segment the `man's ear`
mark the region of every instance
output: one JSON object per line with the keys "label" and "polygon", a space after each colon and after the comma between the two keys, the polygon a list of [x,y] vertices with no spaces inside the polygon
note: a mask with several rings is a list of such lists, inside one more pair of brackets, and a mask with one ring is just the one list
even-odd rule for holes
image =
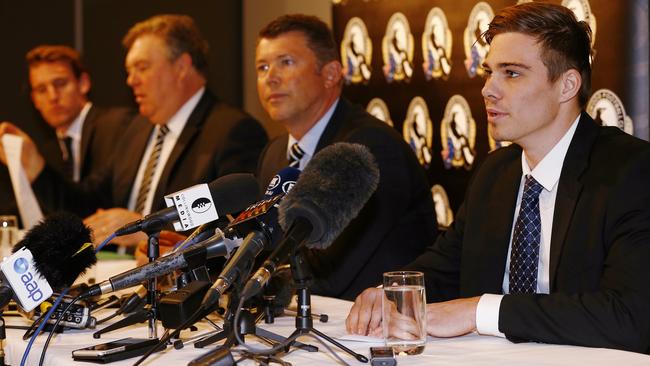
{"label": "man's ear", "polygon": [[89,74],[84,72],[79,77],[78,83],[80,90],[83,95],[87,95],[89,92],[91,88],[91,82]]}
{"label": "man's ear", "polygon": [[577,70],[573,69],[569,69],[563,73],[560,77],[560,89],[559,102],[562,103],[566,102],[572,99],[577,96],[580,91],[582,83],[581,76]]}
{"label": "man's ear", "polygon": [[187,53],[182,53],[174,62],[174,66],[176,69],[178,78],[180,80],[187,76],[193,66],[192,57]]}
{"label": "man's ear", "polygon": [[330,88],[339,85],[342,75],[342,66],[339,61],[335,60],[336,61],[331,61],[325,64],[322,68],[322,74],[325,79],[325,87]]}

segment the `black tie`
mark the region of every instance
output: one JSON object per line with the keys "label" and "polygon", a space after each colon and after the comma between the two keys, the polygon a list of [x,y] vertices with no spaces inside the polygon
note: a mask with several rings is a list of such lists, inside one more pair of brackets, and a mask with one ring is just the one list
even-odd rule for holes
{"label": "black tie", "polygon": [[161,152],[163,146],[164,138],[169,129],[166,125],[161,125],[157,134],[156,139],[144,172],[136,200],[135,209],[136,212],[143,213],[144,207],[150,190],[153,177],[156,171]]}
{"label": "black tie", "polygon": [[72,137],[68,136],[59,139],[59,143],[61,150],[62,155],[64,172],[69,179],[74,179],[74,160],[72,152]]}

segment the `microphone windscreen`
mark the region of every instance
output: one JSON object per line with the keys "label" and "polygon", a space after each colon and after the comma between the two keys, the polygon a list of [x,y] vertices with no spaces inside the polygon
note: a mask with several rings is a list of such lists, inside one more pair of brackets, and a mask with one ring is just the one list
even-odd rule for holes
{"label": "microphone windscreen", "polygon": [[65,286],[71,286],[78,276],[97,262],[91,238],[91,231],[78,216],[60,211],[47,217],[27,232],[22,240],[13,247],[13,253],[25,247],[32,253],[35,266],[38,271],[53,288],[59,288]]}
{"label": "microphone windscreen", "polygon": [[214,203],[218,213],[232,213],[241,211],[245,209],[259,197],[259,187],[254,175],[246,173],[236,173],[223,176],[215,180],[208,184],[209,189]]}
{"label": "microphone windscreen", "polygon": [[297,218],[301,217],[308,220],[312,224],[313,229],[310,236],[305,244],[310,248],[323,249],[329,246],[343,230],[353,218],[355,218],[376,189],[379,181],[379,170],[372,154],[367,147],[357,144],[340,142],[328,146],[317,153],[311,160],[301,174],[296,184],[282,201],[279,208],[279,219],[281,227],[286,232]]}

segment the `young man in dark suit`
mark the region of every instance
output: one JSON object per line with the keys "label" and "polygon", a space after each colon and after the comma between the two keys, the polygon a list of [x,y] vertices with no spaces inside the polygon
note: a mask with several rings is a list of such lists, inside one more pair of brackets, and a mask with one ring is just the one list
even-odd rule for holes
{"label": "young man in dark suit", "polygon": [[[97,244],[119,227],[165,207],[164,195],[201,183],[206,183],[226,174],[237,172],[254,172],[259,155],[267,141],[266,132],[258,122],[244,113],[217,101],[215,96],[207,89],[207,43],[192,18],[184,15],[158,15],[136,24],[128,32],[123,41],[128,51],[125,64],[128,73],[127,84],[132,88],[140,113],[130,124],[117,144],[114,163],[78,185],[72,185],[61,179],[35,155],[27,164],[27,172],[37,193],[57,191],[64,207],[82,215],[93,214],[84,221],[94,230]],[[119,238],[112,242],[122,245],[133,245],[146,237],[139,233]]]}
{"label": "young man in dark suit", "polygon": [[[88,97],[91,87],[91,80],[79,53],[70,47],[62,45],[40,45],[30,50],[26,56],[31,101],[43,120],[33,122],[29,129],[42,132],[37,140],[39,151],[52,166],[63,175],[76,182],[80,181],[110,164],[113,156],[115,144],[132,118],[130,111],[125,108],[102,108],[92,104]],[[6,188],[11,192],[9,183]]]}
{"label": "young man in dark suit", "polygon": [[[361,212],[326,251],[315,250],[307,252],[307,260],[315,277],[312,293],[348,299],[352,299],[362,290],[373,283],[383,272],[395,269],[409,262],[423,251],[427,242],[435,237],[436,231],[435,217],[427,179],[413,152],[395,131],[363,110],[341,97],[342,76],[335,43],[328,27],[317,18],[303,15],[285,15],[273,21],[260,31],[256,54],[257,84],[260,101],[271,118],[284,126],[288,133],[270,142],[263,153],[258,166],[258,178],[263,188],[281,168],[291,164],[302,169],[318,151],[335,142],[359,143],[368,147],[377,161],[380,172],[379,186]],[[295,143],[294,158],[290,163],[290,151]]]}
{"label": "young man in dark suit", "polygon": [[[424,271],[427,294],[427,331],[432,336],[451,337],[474,331],[482,334],[506,337],[514,341],[530,341],[620,349],[647,353],[650,345],[650,265],[650,145],[615,128],[598,126],[584,111],[590,88],[590,31],[586,22],[578,22],[570,9],[557,5],[534,2],[505,8],[495,16],[484,36],[491,48],[483,65],[488,75],[482,92],[493,139],[513,141],[514,145],[492,152],[474,175],[453,227],[407,268]],[[346,321],[348,332],[381,335],[381,289],[366,289],[356,300]]]}

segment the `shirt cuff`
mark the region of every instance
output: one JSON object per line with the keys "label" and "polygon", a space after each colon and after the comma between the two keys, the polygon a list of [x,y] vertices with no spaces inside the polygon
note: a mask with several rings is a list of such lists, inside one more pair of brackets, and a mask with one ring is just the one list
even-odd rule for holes
{"label": "shirt cuff", "polygon": [[505,334],[499,331],[499,313],[500,305],[503,295],[487,294],[483,294],[480,298],[476,311],[476,324],[478,333],[484,335],[490,335],[505,338]]}

